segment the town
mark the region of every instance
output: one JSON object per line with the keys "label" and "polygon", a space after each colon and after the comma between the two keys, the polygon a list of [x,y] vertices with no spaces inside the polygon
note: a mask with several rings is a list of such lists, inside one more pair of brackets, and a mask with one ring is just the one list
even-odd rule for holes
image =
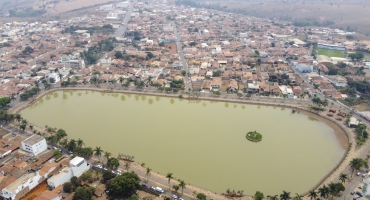
{"label": "town", "polygon": [[[293,23],[274,19],[264,19],[243,15],[182,5],[182,1],[159,1],[152,0],[115,2],[95,7],[95,12],[82,16],[61,19],[57,21],[4,21],[1,28],[0,55],[0,97],[10,99],[2,107],[9,106],[12,112],[34,102],[39,93],[54,89],[71,88],[88,89],[97,88],[104,92],[123,91],[128,92],[153,93],[192,99],[202,98],[213,98],[287,104],[306,107],[314,112],[325,111],[324,107],[330,107],[324,115],[339,124],[352,128],[357,135],[354,140],[360,145],[365,144],[368,136],[366,125],[370,119],[369,101],[370,83],[370,44],[353,38],[359,34],[326,27],[295,27]],[[222,195],[209,196],[205,191],[192,194],[188,191],[177,192],[184,189],[186,183],[177,179],[178,185],[170,186],[172,174],[165,177],[163,185],[148,182],[151,169],[144,166],[135,166],[140,177],[129,171],[132,160],[108,155],[77,142],[62,145],[63,138],[68,137],[63,130],[40,129],[13,115],[10,120],[8,114],[0,113],[2,118],[0,148],[0,196],[4,199],[105,199],[110,196],[137,199],[173,198],[222,199]],[[370,179],[362,168],[367,166],[368,153],[359,152],[365,159],[355,158],[349,168],[356,172],[358,180],[350,182],[346,189],[339,188],[331,195],[340,198],[339,192],[352,193],[356,199],[369,195]],[[328,198],[329,193],[324,194],[310,191],[311,199],[318,197]],[[132,184],[129,189],[115,188],[114,184],[120,185],[120,181]],[[339,180],[344,183],[350,178],[342,172]],[[285,191],[279,198],[287,200],[291,198]],[[263,199],[264,195],[257,191],[254,199]],[[245,197],[239,190],[235,197]],[[51,135],[37,134],[45,131]],[[176,193],[171,194],[171,187]]]}

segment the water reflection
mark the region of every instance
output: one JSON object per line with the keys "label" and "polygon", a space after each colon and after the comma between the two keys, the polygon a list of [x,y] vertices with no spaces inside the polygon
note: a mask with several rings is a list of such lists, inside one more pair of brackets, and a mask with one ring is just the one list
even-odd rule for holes
{"label": "water reflection", "polygon": [[137,95],[134,95],[135,100],[138,101],[140,97],[140,96],[136,94]]}
{"label": "water reflection", "polygon": [[155,99],[157,101],[159,101],[161,98],[162,97],[156,96]]}
{"label": "water reflection", "polygon": [[224,105],[225,108],[228,108],[229,107],[229,103],[226,102]]}
{"label": "water reflection", "polygon": [[151,106],[153,104],[154,100],[152,99],[148,99],[148,102]]}
{"label": "water reflection", "polygon": [[170,98],[170,104],[172,104],[172,106],[175,102],[174,98]]}
{"label": "water reflection", "polygon": [[121,101],[125,101],[126,99],[125,95],[121,95]]}
{"label": "water reflection", "polygon": [[233,107],[236,108],[237,108],[237,104],[234,104]]}
{"label": "water reflection", "polygon": [[309,116],[306,118],[311,121],[319,121],[319,120],[313,117]]}
{"label": "water reflection", "polygon": [[241,108],[244,109],[247,107],[244,105],[242,105]]}

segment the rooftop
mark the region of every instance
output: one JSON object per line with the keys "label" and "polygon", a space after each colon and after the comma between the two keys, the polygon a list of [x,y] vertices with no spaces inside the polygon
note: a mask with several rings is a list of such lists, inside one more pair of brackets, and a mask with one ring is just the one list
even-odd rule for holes
{"label": "rooftop", "polygon": [[33,135],[31,136],[25,140],[23,142],[29,145],[33,145],[45,139],[41,136],[37,135]]}
{"label": "rooftop", "polygon": [[8,186],[6,188],[8,191],[13,192],[23,183],[36,176],[36,174],[34,173],[29,173],[19,178]]}

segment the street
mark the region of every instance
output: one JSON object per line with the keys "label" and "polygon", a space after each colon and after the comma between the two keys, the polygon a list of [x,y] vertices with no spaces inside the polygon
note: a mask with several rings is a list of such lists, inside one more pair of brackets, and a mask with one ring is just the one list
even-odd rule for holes
{"label": "street", "polygon": [[130,1],[129,9],[125,16],[123,21],[123,25],[119,27],[113,37],[120,37],[124,36],[129,20],[130,20],[133,8],[133,6],[134,2]]}

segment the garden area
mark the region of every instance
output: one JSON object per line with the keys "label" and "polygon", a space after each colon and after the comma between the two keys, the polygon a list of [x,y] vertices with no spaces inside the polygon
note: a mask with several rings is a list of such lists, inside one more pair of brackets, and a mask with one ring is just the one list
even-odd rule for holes
{"label": "garden area", "polygon": [[335,50],[325,49],[317,49],[318,53],[316,54],[320,55],[324,55],[330,57],[339,57],[343,58],[344,56],[344,51]]}
{"label": "garden area", "polygon": [[262,140],[262,135],[259,133],[255,131],[253,132],[248,132],[246,136],[247,139],[254,142],[258,142]]}

